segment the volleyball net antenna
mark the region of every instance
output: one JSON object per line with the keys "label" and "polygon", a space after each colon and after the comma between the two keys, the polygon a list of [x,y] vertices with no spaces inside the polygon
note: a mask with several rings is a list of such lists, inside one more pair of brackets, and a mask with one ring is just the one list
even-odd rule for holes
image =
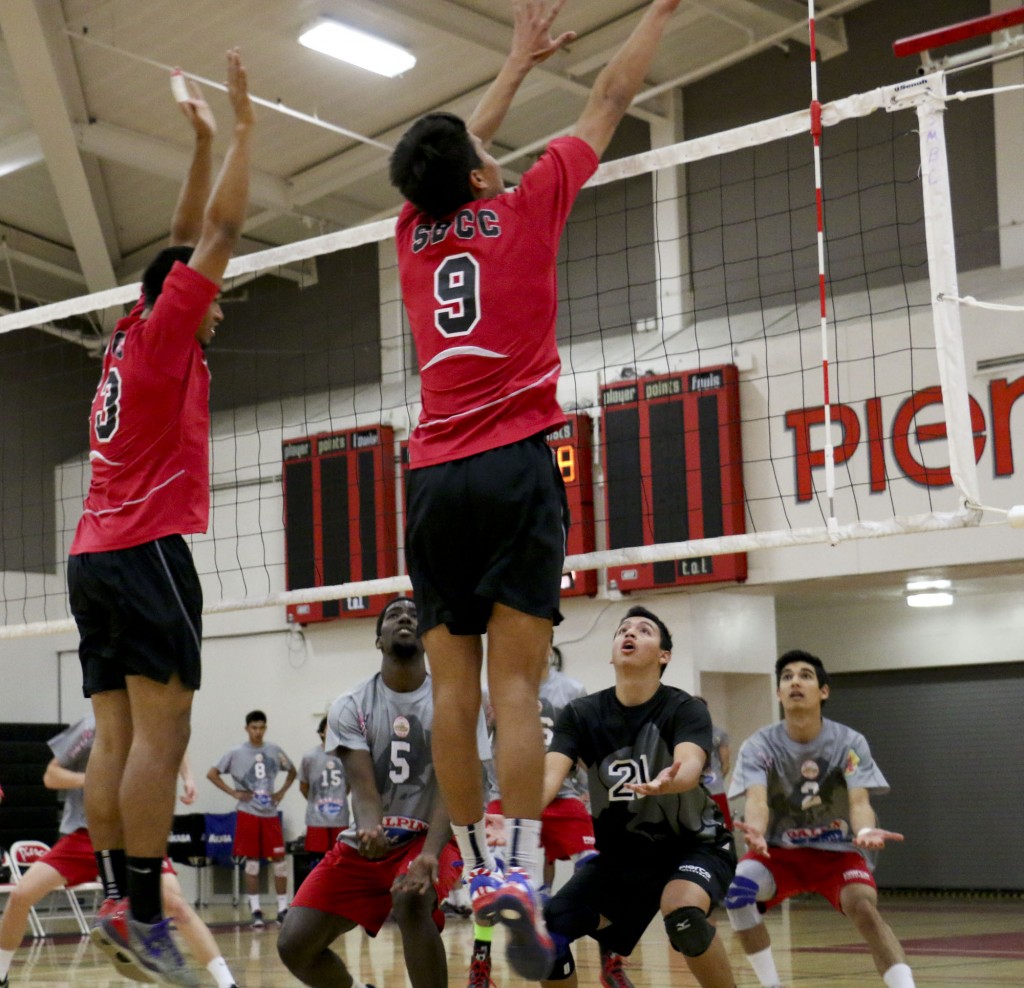
{"label": "volleyball net antenna", "polygon": [[[999,522],[1024,526],[1024,509],[1013,507],[1010,419],[1024,379],[988,378],[992,442],[978,444],[980,404],[970,393],[961,317],[961,295],[944,127],[964,109],[935,74],[606,163],[580,196],[560,247],[558,339],[564,367],[558,393],[570,423],[548,437],[574,509],[564,593],[588,595],[743,580],[777,550],[952,529],[982,525],[989,501]],[[403,558],[405,445],[419,410],[416,359],[400,300],[391,219],[234,259],[223,290],[224,322],[208,355],[212,375],[211,530],[190,540],[210,613],[280,605],[296,623],[375,613],[386,596],[409,589]],[[137,297],[137,286],[126,287],[0,316],[3,428],[0,638],[69,631],[64,564],[89,479],[86,420],[109,327]],[[437,304],[456,315],[469,300],[453,285]],[[1002,282],[990,304],[1011,305],[1021,297]],[[986,457],[997,480],[980,485],[976,454]],[[811,123],[820,124],[820,163],[809,154]],[[983,251],[969,265],[981,269],[993,262]]]}

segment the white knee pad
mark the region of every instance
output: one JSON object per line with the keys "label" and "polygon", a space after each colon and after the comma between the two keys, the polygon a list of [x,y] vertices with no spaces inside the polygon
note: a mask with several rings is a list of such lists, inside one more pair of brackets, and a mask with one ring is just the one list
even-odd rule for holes
{"label": "white knee pad", "polygon": [[736,932],[754,928],[763,921],[755,903],[770,900],[775,893],[776,885],[770,870],[760,861],[750,859],[742,861],[738,864],[735,877],[726,896],[726,907],[731,926]]}
{"label": "white knee pad", "polygon": [[260,869],[260,859],[247,858],[244,868],[245,874],[258,877]]}
{"label": "white knee pad", "polygon": [[283,878],[287,876],[288,868],[286,860],[281,860],[273,863],[273,872],[276,877]]}

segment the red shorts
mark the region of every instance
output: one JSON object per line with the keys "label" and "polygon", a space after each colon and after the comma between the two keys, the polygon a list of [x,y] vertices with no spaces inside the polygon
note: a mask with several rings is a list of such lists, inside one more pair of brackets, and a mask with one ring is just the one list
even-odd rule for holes
{"label": "red shorts", "polygon": [[[545,851],[545,861],[550,864],[558,860],[569,860],[575,855],[588,851],[596,851],[592,819],[584,803],[577,798],[567,797],[554,799],[542,813],[541,845]],[[501,799],[490,802],[486,812],[498,814],[502,812]]]}
{"label": "red shorts", "polygon": [[[372,860],[363,857],[347,843],[338,841],[302,883],[290,906],[309,908],[343,917],[359,925],[371,936],[376,936],[392,909],[391,887],[398,876],[406,871],[421,852],[426,839],[424,835],[393,851],[383,858]],[[434,886],[437,906],[445,899],[460,877],[461,869],[456,863],[461,859],[457,846],[452,839],[444,846],[439,859],[439,877]],[[436,907],[432,916],[438,929],[444,929],[444,914]]]}
{"label": "red shorts", "polygon": [[[87,828],[81,828],[71,833],[62,836],[45,855],[39,859],[57,871],[69,887],[100,880],[93,846]],[[176,874],[169,858],[165,857],[163,861],[162,873]]]}
{"label": "red shorts", "polygon": [[733,831],[733,821],[731,815],[731,811],[727,795],[724,793],[712,793],[711,797],[719,807],[723,815],[726,828]]}
{"label": "red shorts", "polygon": [[783,848],[771,846],[769,859],[751,853],[745,854],[742,860],[756,860],[770,871],[776,884],[776,894],[764,904],[767,910],[794,895],[807,892],[819,894],[828,900],[836,910],[842,912],[840,897],[842,890],[849,884],[862,884],[874,888],[878,888],[863,856],[856,852],[835,852],[809,848]]}
{"label": "red shorts", "polygon": [[236,857],[243,857],[253,859],[279,859],[285,855],[285,846],[280,816],[260,817],[251,813],[239,812],[236,815],[236,826],[232,853]]}
{"label": "red shorts", "polygon": [[323,854],[329,851],[345,828],[336,828],[316,826],[309,826],[306,831],[304,847],[307,852]]}

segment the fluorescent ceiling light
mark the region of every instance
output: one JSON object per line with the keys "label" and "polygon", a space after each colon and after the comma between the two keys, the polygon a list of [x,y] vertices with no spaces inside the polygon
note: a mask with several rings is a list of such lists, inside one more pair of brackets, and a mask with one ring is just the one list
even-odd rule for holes
{"label": "fluorescent ceiling light", "polygon": [[954,600],[954,595],[950,592],[942,592],[934,591],[930,592],[909,593],[906,597],[907,605],[913,607],[941,607],[953,605]]}
{"label": "fluorescent ceiling light", "polygon": [[915,579],[907,582],[906,589],[909,592],[915,592],[939,590],[942,591],[950,589],[952,585],[950,579]]}
{"label": "fluorescent ceiling light", "polygon": [[413,67],[417,59],[408,51],[394,44],[346,26],[337,21],[320,17],[299,36],[299,42],[307,47],[351,64],[390,78],[400,75]]}

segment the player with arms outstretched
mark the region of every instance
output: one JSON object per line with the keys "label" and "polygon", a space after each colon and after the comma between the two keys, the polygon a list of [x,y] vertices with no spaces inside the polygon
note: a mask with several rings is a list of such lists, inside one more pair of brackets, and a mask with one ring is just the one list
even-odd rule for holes
{"label": "player with arms outstretched", "polygon": [[[201,682],[202,590],[184,535],[206,532],[209,518],[209,370],[203,353],[223,315],[216,300],[223,275],[242,230],[248,203],[250,147],[254,116],[239,52],[228,52],[228,94],[235,117],[230,144],[211,193],[213,116],[196,87],[180,106],[196,133],[193,160],[172,221],[171,246],[160,252],[143,274],[143,296],[127,317],[118,322],[105,351],[101,379],[90,411],[90,487],[70,550],[68,573],[70,607],[79,631],[84,694],[91,699],[98,728],[86,775],[85,809],[102,876],[130,896],[102,909],[96,935],[116,941],[127,928],[130,940],[117,946],[131,951],[155,973],[178,984],[198,984],[175,947],[161,909],[161,866],[172,822],[177,772],[188,745],[193,695]],[[127,924],[109,917],[110,911],[129,912]]]}
{"label": "player with arms outstretched", "polygon": [[866,739],[853,729],[822,717],[822,708],[830,693],[827,673],[819,657],[794,649],[776,661],[777,694],[785,719],[756,732],[742,744],[728,795],[746,797],[744,819],[734,825],[747,838],[748,852],[740,862],[727,899],[728,915],[762,986],[781,985],[758,904],[767,909],[798,893],[816,892],[849,917],[868,944],[878,970],[888,988],[914,988],[914,979],[899,941],[878,912],[876,885],[864,853],[881,849],[889,841],[903,841],[902,835],[878,828],[869,795],[888,793],[888,784],[873,759]]}
{"label": "player with arms outstretched", "polygon": [[633,988],[622,964],[660,910],[671,946],[683,955],[691,973],[704,988],[734,988],[733,975],[722,941],[708,918],[715,905],[723,899],[735,870],[735,850],[719,809],[700,781],[711,745],[711,722],[706,706],[682,690],[662,684],[661,677],[671,657],[672,639],[668,627],[654,614],[640,605],[631,607],[615,631],[612,647],[615,686],[569,703],[556,724],[545,767],[544,795],[553,799],[569,771],[581,760],[587,768],[597,854],[584,862],[544,909],[547,923],[559,951],[545,985],[574,988],[577,983],[570,943],[586,935],[598,940],[601,950],[601,984],[607,988]]}
{"label": "player with arms outstretched", "polygon": [[[549,967],[553,948],[540,920],[533,874],[538,868],[544,746],[535,710],[553,624],[560,621],[559,596],[568,520],[564,485],[543,436],[566,420],[557,400],[560,360],[555,337],[557,306],[556,261],[561,234],[579,190],[591,176],[644,79],[658,42],[680,0],[653,0],[629,38],[600,74],[571,136],[555,139],[513,192],[506,192],[500,165],[484,148],[498,131],[524,78],[575,36],[571,31],[552,37],[549,31],[565,0],[513,2],[514,29],[510,55],[468,122],[448,113],[428,113],[402,137],[391,159],[391,180],[407,199],[396,226],[399,275],[419,362],[422,409],[410,441],[407,560],[433,674],[438,721],[434,737],[436,770],[470,876],[474,912],[486,922],[499,920],[509,927],[508,959],[519,975],[537,981]],[[481,774],[475,771],[474,736],[479,707],[484,633],[487,637],[488,681],[501,744],[496,769],[509,826],[506,873],[500,874],[485,844]]]}

